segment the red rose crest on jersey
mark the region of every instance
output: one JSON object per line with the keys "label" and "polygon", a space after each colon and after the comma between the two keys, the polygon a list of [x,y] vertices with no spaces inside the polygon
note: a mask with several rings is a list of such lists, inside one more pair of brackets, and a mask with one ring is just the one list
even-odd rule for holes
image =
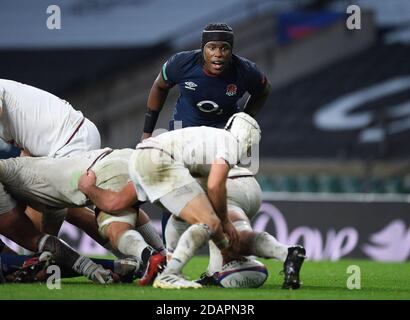
{"label": "red rose crest on jersey", "polygon": [[229,84],[227,87],[226,95],[231,96],[232,96],[236,95],[237,91],[237,86],[234,84]]}

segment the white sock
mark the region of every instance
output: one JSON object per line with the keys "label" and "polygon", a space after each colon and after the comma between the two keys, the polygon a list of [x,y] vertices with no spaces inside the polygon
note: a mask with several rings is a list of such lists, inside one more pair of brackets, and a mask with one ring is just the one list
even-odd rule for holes
{"label": "white sock", "polygon": [[164,255],[166,254],[165,248],[163,242],[150,221],[145,224],[137,227],[136,226],[136,231],[138,231],[149,245],[150,245],[159,252]]}
{"label": "white sock", "polygon": [[273,258],[277,259],[281,261],[285,261],[288,253],[288,246],[284,245],[280,243],[271,235],[266,232],[261,232],[254,237],[252,241],[252,247],[255,255],[259,257],[269,258]]}
{"label": "white sock", "polygon": [[190,225],[184,221],[175,219],[174,216],[171,216],[167,223],[165,231],[165,236],[167,247],[167,249],[168,253],[172,254],[177,246],[179,240],[182,234],[188,229]]}
{"label": "white sock", "polygon": [[210,239],[211,235],[211,230],[207,225],[203,224],[193,224],[183,233],[173,254],[172,257],[163,273],[164,274],[180,274],[183,268],[188,261],[192,258],[196,251]]}
{"label": "white sock", "polygon": [[80,256],[76,261],[73,266],[72,269],[78,273],[83,275],[91,279],[92,272],[93,273],[96,269],[96,263],[95,263],[89,258],[84,256]]}
{"label": "white sock", "polygon": [[222,270],[223,262],[223,258],[219,249],[211,239],[209,242],[209,254],[210,252],[209,262],[208,266],[207,273],[210,276],[214,274],[215,272],[219,272]]}
{"label": "white sock", "polygon": [[149,247],[149,246],[138,232],[134,230],[128,230],[122,234],[119,239],[117,247],[120,252],[126,255],[137,256],[135,257],[141,258],[143,250],[147,247]]}

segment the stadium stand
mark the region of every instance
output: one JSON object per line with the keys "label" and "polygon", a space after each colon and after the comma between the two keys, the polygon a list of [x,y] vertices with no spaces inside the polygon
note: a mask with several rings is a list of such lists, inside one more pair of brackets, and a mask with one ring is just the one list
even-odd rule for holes
{"label": "stadium stand", "polygon": [[[311,158],[360,158],[371,153],[377,158],[383,157],[392,158],[402,158],[410,155],[410,142],[405,131],[389,135],[387,141],[389,150],[384,154],[379,151],[380,144],[376,143],[371,144],[361,143],[358,137],[362,130],[367,129],[363,127],[356,130],[334,131],[324,131],[317,128],[313,120],[315,114],[321,107],[345,94],[354,92],[390,79],[410,75],[410,65],[405,62],[410,54],[410,47],[398,44],[394,45],[386,45],[378,43],[359,54],[328,67],[282,88],[275,90],[271,96],[264,115],[260,120],[262,127],[269,127],[269,132],[263,136],[261,149],[266,152],[262,155],[266,157]],[[410,100],[410,90],[404,90],[394,94],[388,95],[382,99],[374,100],[359,106],[350,114],[381,109],[387,109]],[[404,114],[399,118],[406,119],[408,114]],[[397,119],[385,119],[391,123]]]}
{"label": "stadium stand", "polygon": [[[170,49],[166,44],[159,43],[157,45],[127,48],[122,48],[64,49],[55,50],[51,49],[40,50],[26,49],[0,50],[0,63],[1,77],[8,79],[18,79],[18,81],[32,85],[53,93],[57,95],[64,95],[68,92],[82,88],[87,84],[103,78],[108,74],[114,74],[120,70],[125,69],[139,61],[146,61],[156,57],[159,52],[166,52]],[[50,75],[52,75],[52,81],[50,81]]]}
{"label": "stadium stand", "polygon": [[402,177],[396,176],[386,178],[384,177],[371,177],[370,180],[360,177],[341,175],[322,174],[314,175],[285,175],[281,174],[275,175],[268,175],[258,174],[257,179],[260,184],[263,191],[286,192],[319,193],[372,193],[395,194],[406,194],[410,193],[410,185],[408,182],[410,176],[408,175]]}

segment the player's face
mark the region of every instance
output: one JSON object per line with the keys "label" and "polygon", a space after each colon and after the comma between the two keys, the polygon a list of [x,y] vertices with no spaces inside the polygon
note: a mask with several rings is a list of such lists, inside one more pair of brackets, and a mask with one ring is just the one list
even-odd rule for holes
{"label": "player's face", "polygon": [[211,41],[206,44],[204,48],[204,67],[206,71],[214,75],[219,75],[225,70],[229,63],[231,59],[232,53],[231,47],[229,43],[221,41]]}

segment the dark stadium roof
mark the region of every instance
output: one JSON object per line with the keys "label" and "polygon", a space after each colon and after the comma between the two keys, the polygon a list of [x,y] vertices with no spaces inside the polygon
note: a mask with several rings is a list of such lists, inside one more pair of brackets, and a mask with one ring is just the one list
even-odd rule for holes
{"label": "dark stadium roof", "polygon": [[148,47],[122,48],[77,49],[45,50],[0,50],[0,78],[11,79],[35,86],[58,95],[80,86],[85,83],[127,67],[128,65],[138,63],[138,61],[144,58],[148,58],[162,50],[167,50],[167,46],[164,44]]}

